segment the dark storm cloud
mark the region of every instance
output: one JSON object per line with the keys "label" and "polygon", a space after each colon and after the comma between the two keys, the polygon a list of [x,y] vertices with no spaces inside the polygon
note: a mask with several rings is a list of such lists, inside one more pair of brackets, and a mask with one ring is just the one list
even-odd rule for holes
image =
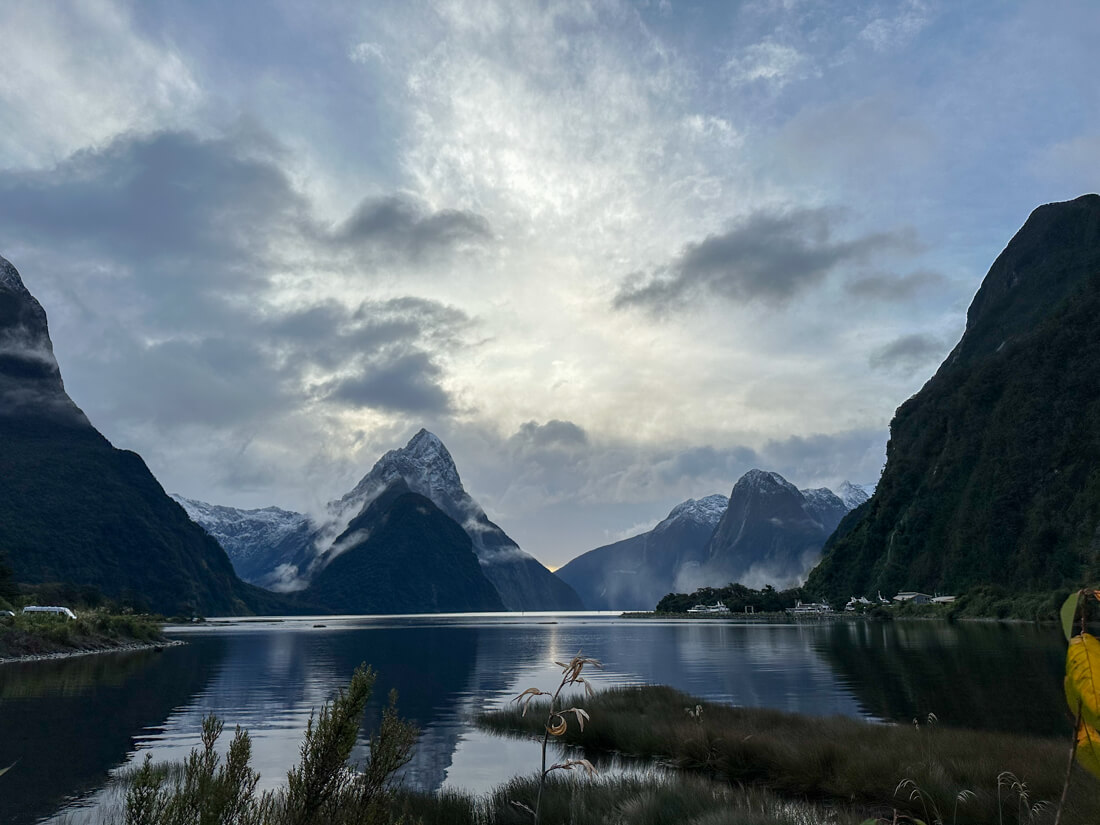
{"label": "dark storm cloud", "polygon": [[709,236],[701,242],[686,245],[679,256],[660,270],[622,286],[613,301],[616,308],[639,307],[659,314],[697,299],[714,296],[741,303],[758,301],[781,306],[801,292],[822,281],[827,274],[840,264],[859,263],[880,252],[911,249],[915,244],[907,233],[873,233],[846,240],[834,239],[837,212],[826,209],[800,209],[783,212],[756,212],[722,234]]}
{"label": "dark storm cloud", "polygon": [[946,281],[939,273],[929,270],[918,270],[899,276],[883,273],[866,274],[849,280],[845,285],[845,289],[853,296],[875,300],[888,301],[905,301],[926,290],[932,290],[943,285]]}
{"label": "dark storm cloud", "polygon": [[336,244],[356,248],[377,247],[397,252],[414,259],[455,246],[485,241],[491,237],[491,229],[485,218],[475,213],[457,210],[441,210],[433,213],[422,203],[405,195],[363,200],[353,213],[330,237]]}
{"label": "dark storm cloud", "polygon": [[396,266],[489,237],[488,223],[473,213],[433,210],[404,196],[365,201],[335,234],[322,226],[282,168],[282,150],[263,133],[243,131],[212,140],[182,131],[120,136],[100,149],[79,152],[49,169],[23,172],[0,171],[0,249],[19,247],[50,290],[70,298],[70,311],[79,311],[84,342],[70,348],[76,361],[125,363],[126,371],[95,369],[95,374],[120,376],[103,384],[80,387],[91,408],[120,420],[227,428],[286,413],[317,400],[315,388],[326,372],[345,376],[326,393],[334,402],[390,410],[448,410],[450,405],[432,349],[459,346],[470,321],[461,311],[415,296],[365,302],[350,308],[332,300],[288,309],[271,306],[272,274],[348,269],[337,253],[345,246],[382,249]]}
{"label": "dark storm cloud", "polygon": [[447,413],[451,408],[450,398],[438,383],[442,375],[440,367],[424,351],[410,351],[379,357],[364,364],[358,374],[332,382],[326,387],[325,397],[355,407],[365,407],[389,411],[429,415]]}
{"label": "dark storm cloud", "polygon": [[870,354],[869,365],[875,369],[910,373],[933,364],[942,359],[946,353],[946,348],[942,340],[933,335],[918,333],[900,337]]}
{"label": "dark storm cloud", "polygon": [[[306,204],[293,190],[264,142],[247,137],[205,140],[189,133],[163,132],[148,136],[121,136],[100,150],[83,150],[45,171],[0,173],[0,218],[9,234],[30,240],[110,252],[112,256],[134,266],[148,266],[166,263],[222,261],[221,267],[262,259],[262,244],[275,232],[291,229],[305,220]],[[200,284],[210,273],[191,271],[193,282]]]}

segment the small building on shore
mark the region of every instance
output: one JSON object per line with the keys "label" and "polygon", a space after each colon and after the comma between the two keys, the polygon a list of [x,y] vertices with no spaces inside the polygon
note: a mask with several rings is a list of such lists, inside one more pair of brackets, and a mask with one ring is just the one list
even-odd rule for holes
{"label": "small building on shore", "polygon": [[906,603],[919,604],[930,604],[933,600],[933,596],[915,591],[902,591],[894,596],[893,602],[902,604]]}

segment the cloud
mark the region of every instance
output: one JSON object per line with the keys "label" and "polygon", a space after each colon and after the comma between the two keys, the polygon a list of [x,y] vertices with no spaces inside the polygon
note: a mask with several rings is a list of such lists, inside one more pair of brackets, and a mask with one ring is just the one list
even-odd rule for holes
{"label": "cloud", "polygon": [[589,442],[585,430],[571,421],[555,420],[542,424],[532,421],[522,424],[517,432],[510,439],[511,444],[520,448],[551,448],[555,447],[568,448],[583,447]]}
{"label": "cloud", "polygon": [[731,58],[723,68],[732,86],[741,86],[756,83],[763,83],[776,88],[781,88],[798,77],[806,62],[806,57],[796,49],[769,39],[749,46],[740,54]]}
{"label": "cloud", "polygon": [[897,49],[906,45],[930,23],[933,17],[932,10],[926,0],[907,0],[892,9],[893,13],[874,18],[864,26],[859,36],[868,43],[877,51],[883,52]]}
{"label": "cloud", "polygon": [[[61,300],[50,305],[81,314],[82,341],[68,344],[69,324],[53,325],[75,371],[94,366],[95,384],[70,383],[70,389],[88,405],[92,419],[108,429],[149,426],[214,443],[214,433],[236,432],[240,443],[258,445],[251,434],[267,428],[274,439],[281,423],[297,418],[296,432],[330,425],[326,418],[365,408],[381,413],[447,413],[453,409],[438,352],[460,350],[473,323],[464,312],[435,300],[413,295],[353,300],[336,286],[350,279],[361,297],[364,281],[390,277],[430,255],[440,261],[470,239],[488,236],[487,223],[471,211],[435,210],[404,194],[365,200],[335,233],[317,219],[313,203],[290,182],[284,151],[263,132],[247,128],[213,139],[182,131],[120,136],[99,149],[79,152],[48,170],[0,171],[0,245],[22,249],[28,266]],[[338,250],[344,248],[386,250],[386,261],[357,254],[350,262]]]}
{"label": "cloud", "polygon": [[481,243],[493,237],[486,218],[473,212],[458,210],[430,211],[425,204],[408,196],[390,196],[363,200],[347,220],[332,233],[332,239],[336,244],[357,249],[380,248],[417,260],[428,254],[453,247]]}
{"label": "cloud", "polygon": [[825,209],[795,209],[782,212],[756,212],[724,232],[685,246],[680,255],[669,264],[648,276],[621,286],[613,301],[616,308],[638,307],[660,314],[707,297],[717,297],[740,303],[759,302],[772,305],[784,305],[800,293],[818,284],[838,265],[861,263],[878,253],[911,249],[915,243],[908,234],[900,232],[879,232],[845,240],[835,240],[836,211]]}
{"label": "cloud", "polygon": [[877,273],[861,275],[847,281],[844,286],[845,290],[854,296],[873,300],[902,302],[910,299],[922,292],[932,290],[943,285],[946,281],[940,273],[930,270],[921,269],[900,276],[889,273]]}
{"label": "cloud", "polygon": [[945,356],[947,347],[937,336],[921,333],[915,333],[902,336],[872,352],[867,363],[874,369],[907,373],[912,373],[922,368],[941,360]]}
{"label": "cloud", "polygon": [[439,383],[443,371],[426,352],[411,350],[367,360],[355,375],[329,383],[323,397],[357,407],[366,407],[393,412],[420,414],[443,414],[451,410],[451,400]]}
{"label": "cloud", "polygon": [[0,80],[0,166],[47,166],[81,148],[102,144],[122,132],[147,131],[182,122],[200,108],[205,96],[192,65],[173,45],[137,31],[129,6],[100,0],[69,4],[62,10],[30,0],[15,0],[0,5],[0,31],[5,31],[4,68]]}

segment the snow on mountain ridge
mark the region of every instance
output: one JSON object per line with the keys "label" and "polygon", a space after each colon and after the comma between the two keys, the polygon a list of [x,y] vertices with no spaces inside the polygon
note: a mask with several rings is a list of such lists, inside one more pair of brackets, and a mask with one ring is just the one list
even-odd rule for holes
{"label": "snow on mountain ridge", "polygon": [[719,522],[728,505],[729,499],[723,494],[713,494],[700,499],[689,499],[675,506],[664,519],[653,529],[658,530],[665,528],[675,521],[683,519],[713,527]]}
{"label": "snow on mountain ridge", "polygon": [[735,484],[734,491],[739,488],[765,494],[774,494],[781,490],[799,492],[795,486],[777,473],[754,468],[746,472]]}
{"label": "snow on mountain ridge", "polygon": [[869,500],[870,495],[865,486],[855,485],[846,480],[838,486],[837,494],[841,499],[850,511]]}
{"label": "snow on mountain ridge", "polygon": [[411,490],[430,499],[461,523],[477,516],[478,512],[455,512],[456,506],[463,497],[468,498],[452,457],[439,438],[425,429],[421,429],[403,448],[397,448],[386,452],[352,490],[335,503],[335,512],[344,514],[354,509],[353,515],[358,512],[383,489],[396,479],[403,478]]}
{"label": "snow on mountain ridge", "polygon": [[182,507],[190,518],[218,540],[234,559],[244,559],[263,554],[312,522],[307,515],[274,507],[246,510],[186,498],[178,494],[169,494]]}

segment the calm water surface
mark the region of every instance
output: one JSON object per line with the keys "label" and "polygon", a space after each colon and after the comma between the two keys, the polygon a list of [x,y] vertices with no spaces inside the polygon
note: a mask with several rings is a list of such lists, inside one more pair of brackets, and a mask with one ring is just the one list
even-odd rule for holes
{"label": "calm water surface", "polygon": [[552,689],[561,675],[551,663],[581,651],[606,663],[593,679],[596,687],[649,683],[668,684],[709,700],[822,715],[836,714],[908,723],[933,711],[941,724],[1068,736],[1061,691],[1064,646],[1057,628],[991,624],[824,622],[793,624],[744,624],[720,620],[673,621],[633,620],[594,614],[499,614],[450,616],[362,617],[237,621],[168,629],[170,635],[188,643],[159,652],[99,655],[59,661],[0,666],[0,765],[20,760],[0,782],[0,824],[21,825],[43,821],[96,822],[96,807],[113,800],[109,777],[152,753],[155,760],[183,760],[197,744],[202,717],[213,712],[226,721],[227,735],[237,723],[250,731],[261,787],[279,786],[296,760],[306,719],[366,660],[379,674],[356,756],[361,759],[390,687],[399,690],[399,711],[423,732],[405,778],[408,785],[429,790],[455,786],[481,792],[537,766],[538,746],[534,742],[496,738],[475,730],[470,720],[480,709],[500,707],[529,685]]}

